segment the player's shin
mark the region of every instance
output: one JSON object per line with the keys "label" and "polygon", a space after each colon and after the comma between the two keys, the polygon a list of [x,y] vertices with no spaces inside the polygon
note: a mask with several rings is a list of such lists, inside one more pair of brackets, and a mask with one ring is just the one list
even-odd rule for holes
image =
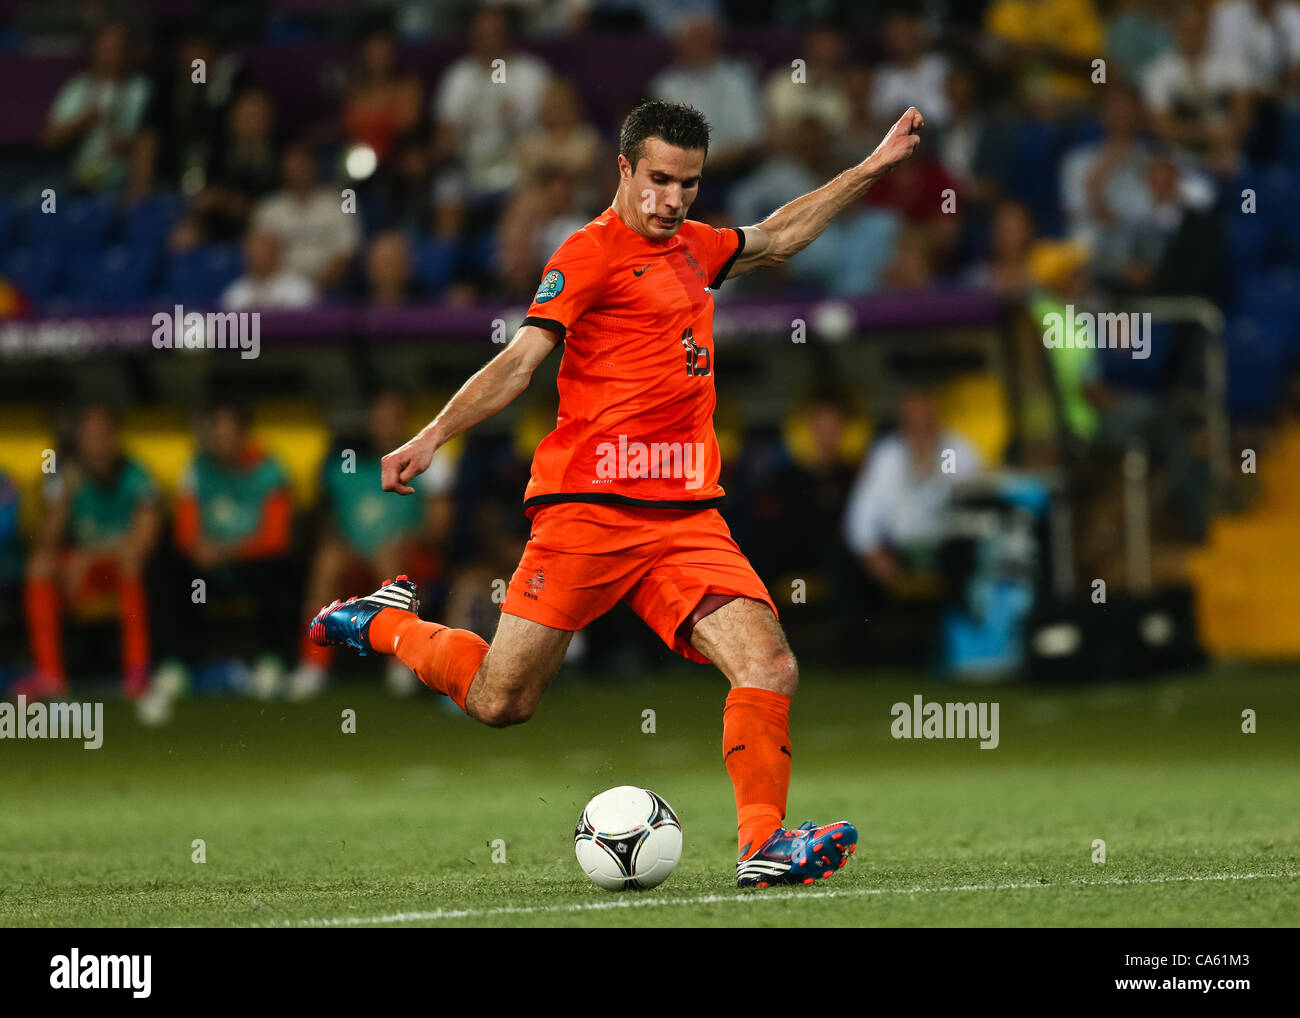
{"label": "player's shin", "polygon": [[785,814],[792,758],[789,731],[790,698],[775,691],[753,687],[736,687],[729,693],[724,711],[724,762],[735,788],[738,822],[738,843],[741,859],[756,850],[781,824]]}
{"label": "player's shin", "polygon": [[471,683],[488,651],[488,643],[473,632],[424,621],[408,612],[388,608],[378,614],[371,623],[369,634],[370,644],[376,652],[392,654],[407,665],[426,686],[449,697],[464,711]]}

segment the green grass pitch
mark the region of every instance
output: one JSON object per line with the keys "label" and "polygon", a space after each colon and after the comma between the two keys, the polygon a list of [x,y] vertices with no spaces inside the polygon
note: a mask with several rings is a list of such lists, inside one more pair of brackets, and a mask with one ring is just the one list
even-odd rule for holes
{"label": "green grass pitch", "polygon": [[[720,745],[724,684],[701,666],[639,681],[597,686],[562,675],[530,724],[498,732],[445,712],[432,694],[401,702],[363,684],[340,685],[306,706],[219,698],[181,701],[170,726],[145,730],[123,703],[107,704],[103,748],[92,752],[69,742],[0,742],[0,923],[7,926],[296,925],[1047,926],[1268,926],[1300,923],[1300,684],[1281,670],[1239,668],[1151,684],[1062,689],[945,686],[901,676],[848,676],[806,670],[793,714],[794,764],[789,820],[849,818],[863,831],[860,849],[846,868],[817,886],[739,893],[734,886],[734,811]],[[685,830],[683,862],[667,883],[652,891],[614,895],[591,886],[574,861],[571,834],[582,805],[595,792],[623,782],[651,786],[679,811]],[[999,701],[1001,745],[990,751],[969,742],[892,739],[890,706],[918,693],[930,700]],[[1258,734],[1242,734],[1241,712],[1256,710]],[[342,733],[343,710],[356,711],[356,734]],[[204,839],[206,863],[192,862],[194,839]],[[1106,863],[1092,862],[1095,839],[1105,840]],[[655,710],[655,734],[641,732],[646,709]],[[492,861],[497,841],[506,861]]]}

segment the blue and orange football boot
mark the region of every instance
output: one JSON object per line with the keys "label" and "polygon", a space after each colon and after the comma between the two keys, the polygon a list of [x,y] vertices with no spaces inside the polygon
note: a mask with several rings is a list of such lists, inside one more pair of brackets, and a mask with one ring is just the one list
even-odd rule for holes
{"label": "blue and orange football boot", "polygon": [[753,853],[737,863],[737,885],[741,888],[762,888],[775,885],[812,884],[818,879],[828,878],[847,863],[849,857],[855,850],[859,835],[857,829],[850,823],[841,820],[821,827],[808,820],[797,829],[778,829]]}
{"label": "blue and orange football boot", "polygon": [[309,636],[312,642],[322,646],[345,645],[352,647],[364,656],[372,651],[368,636],[370,623],[379,612],[388,607],[419,614],[418,586],[403,573],[394,580],[385,580],[380,589],[365,597],[354,597],[344,601],[336,600],[322,609],[310,623]]}

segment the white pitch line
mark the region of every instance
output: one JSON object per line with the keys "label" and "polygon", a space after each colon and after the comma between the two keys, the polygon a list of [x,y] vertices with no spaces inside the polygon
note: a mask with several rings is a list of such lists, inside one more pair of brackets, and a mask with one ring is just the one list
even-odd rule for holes
{"label": "white pitch line", "polygon": [[533,906],[506,906],[483,909],[443,909],[421,912],[408,912],[369,917],[350,917],[286,921],[276,925],[303,927],[345,927],[383,925],[396,923],[535,914],[592,912],[664,906],[691,906],[730,903],[760,904],[773,901],[864,897],[868,896],[1021,890],[1057,887],[1149,885],[1183,882],[1207,882],[1268,879],[1296,879],[1300,872],[1182,876],[1128,879],[1082,880],[1062,884],[1042,883],[977,884],[936,887],[884,888],[863,888],[841,891],[834,890],[818,891],[797,889],[743,893],[727,895],[712,894],[688,898],[636,897],[620,897],[605,901]]}

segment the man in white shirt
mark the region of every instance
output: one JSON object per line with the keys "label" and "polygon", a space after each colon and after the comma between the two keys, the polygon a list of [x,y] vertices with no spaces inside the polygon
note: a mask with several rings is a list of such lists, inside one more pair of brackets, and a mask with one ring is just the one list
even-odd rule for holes
{"label": "man in white shirt", "polygon": [[1177,48],[1160,56],[1149,67],[1142,81],[1142,93],[1157,133],[1168,143],[1188,148],[1206,157],[1216,172],[1231,172],[1236,169],[1239,147],[1251,121],[1252,72],[1241,57],[1225,51],[1214,52],[1208,45],[1207,16],[1202,8],[1187,5],[1178,12]]}
{"label": "man in white shirt", "polygon": [[889,55],[889,60],[875,71],[870,104],[874,120],[891,121],[897,117],[897,109],[915,105],[926,111],[927,123],[942,128],[947,122],[949,114],[947,83],[949,68],[947,59],[940,53],[927,50],[927,33],[921,18],[914,14],[900,11],[889,15],[884,26],[884,43]]}
{"label": "man in white shirt", "polygon": [[229,286],[221,297],[220,304],[224,309],[239,311],[244,310],[307,307],[316,300],[316,292],[310,281],[294,271],[282,267],[281,241],[277,234],[264,230],[253,229],[246,237],[244,243],[244,275]]}
{"label": "man in white shirt", "polygon": [[453,63],[442,76],[434,97],[435,149],[440,165],[460,160],[470,201],[500,197],[514,185],[517,172],[515,149],[518,138],[537,127],[541,101],[551,75],[546,65],[535,56],[514,50],[508,11],[486,6],[475,14],[469,28],[470,52]]}
{"label": "man in white shirt", "polygon": [[275,233],[282,242],[285,266],[308,280],[320,291],[324,292],[340,282],[361,239],[361,230],[356,214],[344,212],[340,190],[318,184],[316,159],[310,148],[302,143],[288,146],[282,158],[283,189],[265,198],[253,209],[250,225],[252,230]]}
{"label": "man in white shirt", "polygon": [[761,93],[755,75],[742,63],[720,57],[720,29],[716,20],[706,13],[691,13],[680,18],[673,35],[677,61],[653,79],[649,91],[656,98],[689,105],[700,111],[710,123],[711,131],[706,167],[713,173],[733,170],[748,160],[756,151],[762,139]]}
{"label": "man in white shirt", "polygon": [[874,580],[887,587],[916,559],[926,559],[943,537],[943,514],[955,484],[976,477],[982,469],[979,453],[967,439],[940,426],[936,399],[931,393],[918,390],[906,394],[899,408],[899,431],[877,441],[850,494],[844,520],[844,539]]}

